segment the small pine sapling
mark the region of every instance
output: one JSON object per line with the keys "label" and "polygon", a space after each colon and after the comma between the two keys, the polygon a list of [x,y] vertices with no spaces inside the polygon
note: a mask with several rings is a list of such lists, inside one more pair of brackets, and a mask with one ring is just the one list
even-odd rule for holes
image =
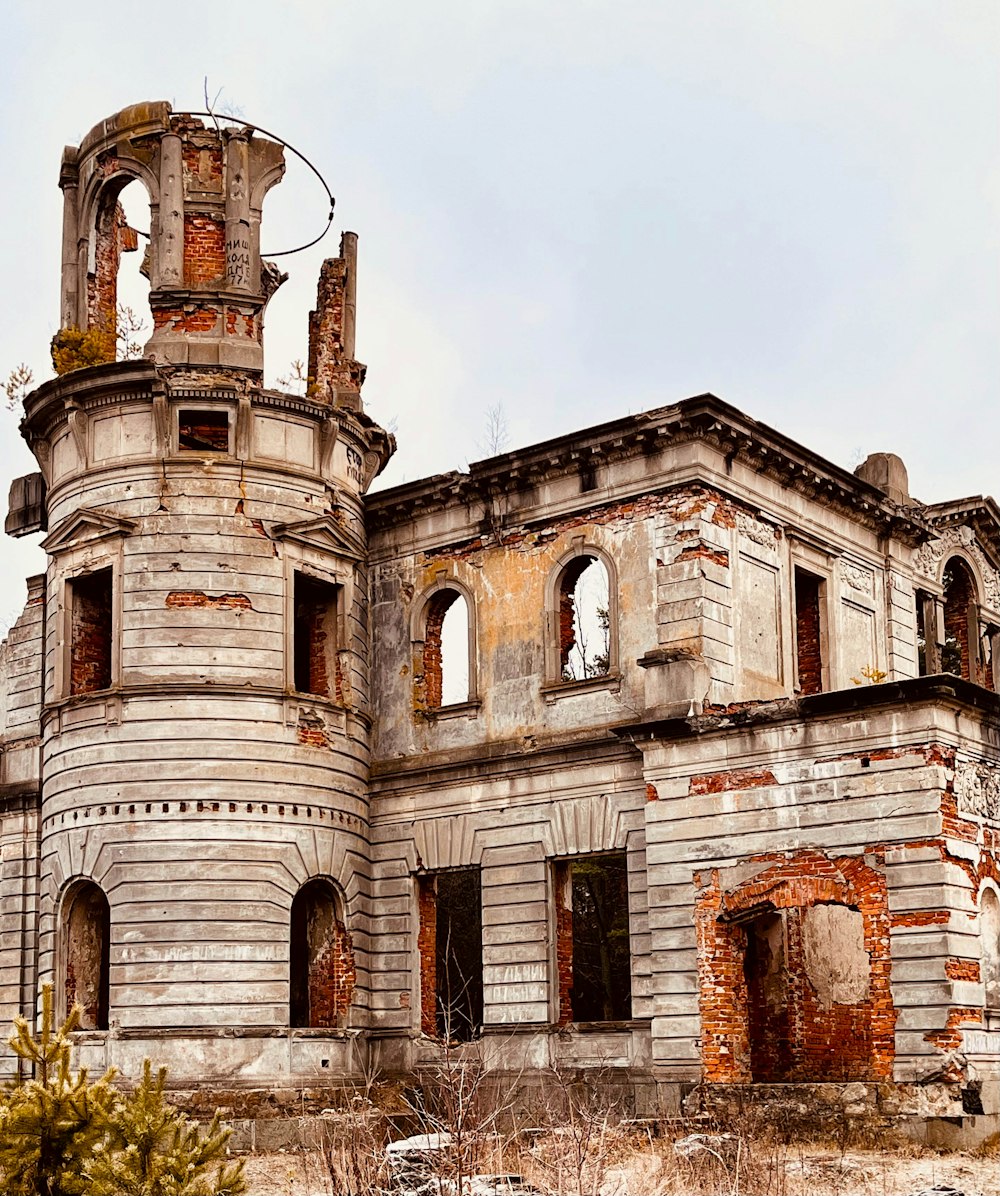
{"label": "small pine sapling", "polygon": [[231,1131],[221,1127],[218,1112],[204,1135],[198,1126],[165,1100],[166,1068],[159,1068],[154,1075],[150,1061],[145,1059],[140,1084],[120,1100],[108,1118],[108,1135],[104,1149],[96,1152],[86,1167],[86,1196],[238,1196],[246,1191],[242,1161],[226,1165],[225,1150]]}
{"label": "small pine sapling", "polygon": [[112,1085],[113,1069],[96,1082],[89,1082],[85,1068],[73,1074],[70,1067],[71,1042],[69,1036],[79,1023],[80,1009],[76,1005],[62,1025],[55,1029],[51,984],[43,988],[41,1025],[37,1038],[24,1017],[16,1016],[9,1044],[19,1057],[33,1066],[34,1078],[0,1093],[0,1178],[5,1196],[86,1196],[89,1190],[83,1173],[85,1165],[106,1136],[107,1118],[119,1097]]}

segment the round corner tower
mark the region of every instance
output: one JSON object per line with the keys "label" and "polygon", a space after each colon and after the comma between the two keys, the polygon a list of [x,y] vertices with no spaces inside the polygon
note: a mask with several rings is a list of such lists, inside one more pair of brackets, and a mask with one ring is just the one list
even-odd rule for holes
{"label": "round corner tower", "polygon": [[[299,397],[262,388],[264,305],[284,276],[259,256],[263,197],[284,172],[283,147],[248,128],[219,129],[154,102],[118,112],[64,153],[60,181],[65,196],[61,324],[52,355],[62,373],[27,396],[22,428],[43,476],[47,566],[41,817],[40,972],[62,1000],[84,1006],[84,1060],[136,1073],[145,1055],[170,1066],[172,1082],[264,1087],[351,1073],[351,1032],[366,1028],[369,714],[366,546],[361,496],[392,452],[393,440],[364,414],[359,393],[365,370],[354,358],[355,237],[345,233],[340,257],[324,263],[310,334],[308,393]],[[130,237],[117,196],[135,178],[150,194],[151,225],[146,260],[154,331],[141,360],[113,361],[118,260]]]}

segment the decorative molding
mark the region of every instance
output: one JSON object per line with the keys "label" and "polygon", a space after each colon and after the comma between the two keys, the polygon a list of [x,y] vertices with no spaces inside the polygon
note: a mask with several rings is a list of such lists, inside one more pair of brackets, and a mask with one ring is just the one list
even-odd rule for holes
{"label": "decorative molding", "polygon": [[764,523],[743,512],[736,512],[736,527],[741,535],[762,546],[773,548],[777,539],[774,527]]}
{"label": "decorative molding", "polygon": [[875,589],[875,579],[872,571],[856,564],[843,560],[841,566],[841,574],[846,585],[856,591],[869,597],[874,597]]}
{"label": "decorative molding", "polygon": [[1000,576],[978,543],[973,529],[965,524],[942,529],[937,536],[921,545],[914,555],[913,562],[914,570],[924,578],[937,584],[937,567],[944,558],[958,551],[964,551],[975,563],[983,580],[986,605],[1000,611]]}
{"label": "decorative molding", "polygon": [[984,763],[976,763],[969,761],[957,761],[955,770],[954,787],[958,808],[960,812],[1000,821],[1000,771]]}
{"label": "decorative molding", "polygon": [[364,547],[332,514],[324,514],[317,517],[274,525],[271,530],[272,539],[294,541],[340,558],[360,562],[364,557]]}
{"label": "decorative molding", "polygon": [[138,525],[135,520],[122,518],[96,508],[82,507],[62,521],[41,543],[43,550],[52,555],[118,537],[125,537],[134,532]]}

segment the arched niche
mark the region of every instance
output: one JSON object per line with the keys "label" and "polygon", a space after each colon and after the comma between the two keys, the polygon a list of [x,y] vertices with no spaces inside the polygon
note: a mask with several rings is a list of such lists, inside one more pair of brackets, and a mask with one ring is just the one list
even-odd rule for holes
{"label": "arched niche", "polygon": [[81,1008],[80,1029],[107,1030],[109,1022],[110,907],[106,894],[98,885],[89,879],[81,879],[68,887],[62,906],[61,947],[64,998],[66,1013],[77,1003]]}
{"label": "arched niche", "polygon": [[356,976],[352,940],[346,928],[343,896],[333,882],[323,876],[307,881],[297,892],[292,902],[290,920],[289,1025],[294,1028],[337,1028],[346,1024]]}

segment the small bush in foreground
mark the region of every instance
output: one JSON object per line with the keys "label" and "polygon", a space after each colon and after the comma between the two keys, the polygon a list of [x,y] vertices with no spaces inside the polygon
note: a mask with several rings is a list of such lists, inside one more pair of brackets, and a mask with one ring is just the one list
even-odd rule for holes
{"label": "small bush in foreground", "polygon": [[114,1071],[109,1069],[98,1081],[90,1081],[86,1069],[71,1071],[71,1034],[79,1025],[80,1009],[76,1005],[62,1025],[55,1029],[51,984],[43,988],[41,1026],[36,1038],[25,1018],[17,1016],[9,1043],[18,1056],[33,1067],[34,1078],[13,1084],[0,1094],[0,1179],[5,1196],[241,1196],[246,1190],[241,1163],[226,1166],[224,1158],[229,1131],[221,1129],[217,1115],[206,1133],[164,1099],[166,1070],[161,1068],[154,1077],[149,1060],[145,1061],[142,1081],[130,1094],[113,1087]]}

